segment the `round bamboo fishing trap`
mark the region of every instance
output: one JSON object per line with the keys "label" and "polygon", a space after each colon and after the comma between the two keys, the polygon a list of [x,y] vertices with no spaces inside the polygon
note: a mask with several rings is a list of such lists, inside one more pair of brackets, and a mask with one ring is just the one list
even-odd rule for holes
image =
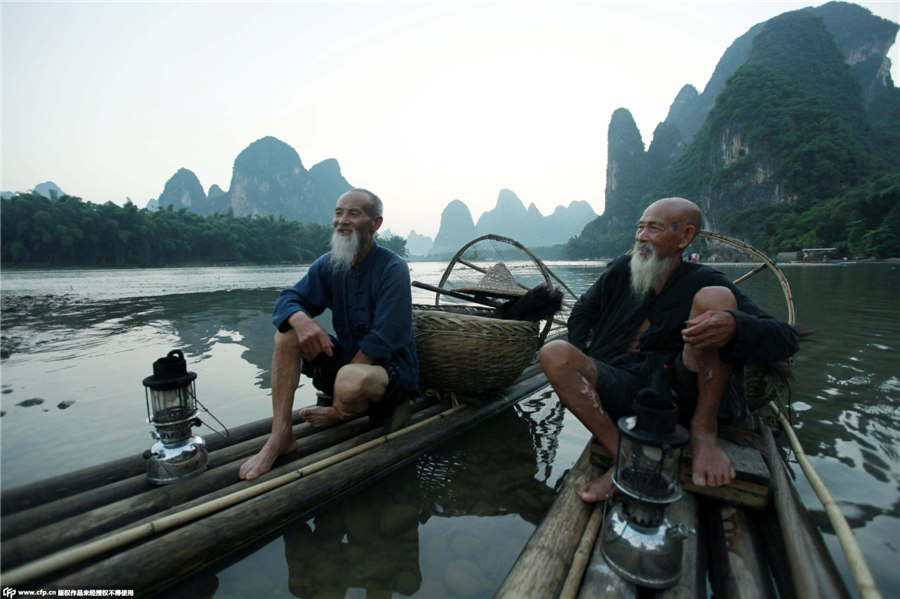
{"label": "round bamboo fishing trap", "polygon": [[493,317],[496,308],[540,285],[565,289],[574,301],[574,295],[563,282],[556,278],[540,259],[518,241],[495,235],[486,235],[467,243],[453,256],[436,287],[416,282],[412,285],[436,292],[434,306],[414,305],[413,322],[420,369],[420,388],[451,391],[465,395],[482,395],[499,391],[515,380],[526,366],[534,360],[538,349],[559,319],[536,321],[510,320]]}

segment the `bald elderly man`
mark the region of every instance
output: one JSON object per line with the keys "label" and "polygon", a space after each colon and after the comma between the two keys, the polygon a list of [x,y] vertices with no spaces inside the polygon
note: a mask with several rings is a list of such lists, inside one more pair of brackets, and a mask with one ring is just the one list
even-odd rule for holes
{"label": "bald elderly man", "polygon": [[[617,420],[633,413],[631,403],[639,390],[651,386],[678,405],[679,421],[691,430],[692,478],[696,486],[725,485],[736,477],[733,463],[717,442],[719,423],[733,422],[743,417],[743,408],[729,377],[740,364],[762,364],[787,359],[799,349],[799,337],[792,326],[769,316],[730,282],[723,274],[704,265],[682,261],[682,254],[702,227],[700,207],[684,198],[663,198],[650,205],[639,219],[633,253],[614,259],[587,292],[577,302],[568,321],[569,339],[550,342],[540,350],[540,363],[561,402],[586,426],[612,456],[616,456],[618,439]],[[603,501],[612,489],[612,470],[581,487],[579,494],[585,502]]]}

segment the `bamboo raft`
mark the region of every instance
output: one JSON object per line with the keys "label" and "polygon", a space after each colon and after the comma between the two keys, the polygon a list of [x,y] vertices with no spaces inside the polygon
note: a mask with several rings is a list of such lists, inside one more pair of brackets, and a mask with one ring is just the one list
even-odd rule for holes
{"label": "bamboo raft", "polygon": [[295,416],[296,449],[276,462],[272,471],[253,481],[241,481],[238,476],[239,466],[262,447],[271,429],[270,418],[232,429],[227,440],[217,435],[208,435],[209,468],[199,476],[167,486],[155,486],[145,478],[145,459],[138,455],[5,491],[0,498],[2,585],[22,589],[96,588],[99,580],[105,588],[134,589],[138,595],[152,594],[206,566],[221,557],[310,512],[327,501],[409,461],[424,450],[479,423],[547,385],[538,365],[531,365],[501,393],[484,398],[480,405],[451,405],[421,396],[412,403],[412,415],[407,426],[389,435],[363,417],[330,429],[316,429]]}
{"label": "bamboo raft", "polygon": [[[213,434],[206,439],[211,453],[208,471],[175,485],[157,486],[146,481],[144,457],[134,456],[7,491],[2,494],[2,574],[4,587],[53,589],[103,587],[136,589],[137,595],[155,594],[231,552],[310,512],[326,502],[411,459],[424,450],[487,419],[548,385],[538,365],[529,366],[506,390],[476,406],[463,404],[456,407],[423,397],[416,399],[408,426],[388,435],[364,417],[330,429],[315,429],[295,416],[296,450],[278,460],[272,471],[254,481],[240,481],[236,473],[241,463],[263,445],[272,424],[267,418],[233,429],[227,440]],[[760,428],[764,452],[723,442],[739,472],[738,479],[725,488],[697,489],[683,476],[684,497],[673,506],[677,520],[698,531],[684,542],[682,575],[676,587],[661,591],[636,587],[613,572],[595,545],[603,508],[584,503],[575,492],[581,484],[599,476],[612,462],[597,443],[589,444],[564,480],[553,504],[496,593],[496,598],[657,597],[662,599],[706,597],[710,588],[715,597],[846,598],[850,596],[819,534],[791,483],[769,428]]]}
{"label": "bamboo raft", "polygon": [[681,483],[687,492],[671,507],[673,519],[697,531],[684,541],[681,576],[675,586],[661,591],[640,587],[619,577],[606,562],[596,542],[603,512],[602,504],[585,504],[575,492],[581,485],[600,476],[613,462],[597,442],[589,443],[567,477],[545,519],[535,531],[496,594],[497,599],[527,598],[654,597],[661,599],[680,599],[713,597],[846,598],[850,596],[820,535],[794,489],[770,429],[762,426],[758,435],[764,446],[762,452],[722,441],[723,446],[735,462],[738,478],[729,486],[701,489],[693,486],[688,475],[683,475]]}
{"label": "bamboo raft", "polygon": [[[735,464],[737,478],[725,487],[697,488],[691,483],[689,463],[682,471],[681,485],[687,491],[670,509],[671,519],[695,531],[683,543],[681,576],[674,586],[662,590],[640,587],[621,578],[606,561],[597,542],[603,515],[602,504],[585,504],[577,494],[577,488],[598,477],[612,466],[613,460],[596,441],[590,442],[564,481],[550,510],[529,540],[494,597],[498,599],[588,599],[594,597],[682,599],[713,597],[794,598],[846,598],[850,595],[820,535],[791,482],[781,452],[769,427],[761,423],[755,433],[755,449],[719,440]],[[834,526],[862,598],[881,599],[880,594],[848,526],[832,498],[810,466],[779,405],[770,401],[769,392],[746,383],[760,377],[744,368],[744,397],[754,410],[767,405],[784,428],[792,448]],[[782,288],[790,324],[796,323],[793,300],[788,280],[773,261],[744,242],[709,231],[699,231],[701,240],[720,242],[750,256],[761,263],[733,282],[737,284],[763,271],[773,274]]]}

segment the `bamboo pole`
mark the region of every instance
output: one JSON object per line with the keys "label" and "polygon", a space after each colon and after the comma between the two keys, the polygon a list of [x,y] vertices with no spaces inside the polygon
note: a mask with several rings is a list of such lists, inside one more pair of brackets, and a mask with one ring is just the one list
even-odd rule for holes
{"label": "bamboo pole", "polygon": [[[179,544],[168,549],[177,553],[177,559],[171,555],[164,560],[153,558],[152,570],[142,566],[148,555],[161,555],[153,543],[164,543],[169,536],[181,537],[183,532],[199,527],[193,534],[201,534],[214,539],[214,547],[235,549],[245,542],[222,536],[221,523],[211,528],[202,526],[206,519],[173,532],[155,541],[142,544],[60,580],[60,585],[85,584],[82,574],[96,577],[97,571],[103,571],[100,579],[135,585],[137,580],[142,585],[152,586],[160,581],[156,577],[160,572],[184,575],[203,564],[197,560],[197,556],[181,550]],[[497,413],[547,384],[537,364],[524,370],[519,379],[498,398],[482,406],[458,412],[464,405],[439,414],[374,441],[340,454],[345,457],[342,465],[355,463],[352,453],[363,453],[441,418],[451,418],[447,427],[431,427],[437,432],[426,436],[425,442],[447,437]],[[190,523],[178,512],[69,549],[3,573],[4,583],[10,580],[21,585],[21,581],[31,581],[40,577],[47,578],[52,572],[171,528]],[[236,494],[237,503],[251,499],[252,490],[261,486],[259,496],[246,504],[236,505],[231,509],[240,509],[245,505],[249,506],[242,518],[252,523],[256,535],[271,526],[296,517],[299,509],[309,509],[331,492],[318,490],[293,492],[292,496],[300,497],[302,505],[292,501],[287,507],[274,500],[266,504],[277,504],[278,515],[258,514],[257,503],[272,495],[265,493],[274,478]],[[324,467],[342,461],[335,458],[330,458],[279,477],[286,488]],[[223,514],[215,512],[228,507],[222,499],[192,507],[188,513],[196,519],[208,514],[210,522]],[[354,485],[342,481],[329,481],[326,486],[344,491]],[[382,456],[377,459],[380,469],[397,461],[396,457]],[[404,448],[409,445],[417,452],[424,448],[424,441],[404,443],[398,440]],[[127,554],[140,555],[138,562],[116,559]],[[353,476],[364,475],[362,466],[349,469]],[[195,539],[186,545],[196,552],[198,544]],[[102,568],[105,563],[120,564],[111,570]],[[115,543],[109,542],[109,538],[117,538]]]}
{"label": "bamboo pole", "polygon": [[575,599],[578,593],[585,570],[590,560],[591,554],[602,522],[603,512],[603,502],[594,504],[592,513],[586,525],[580,542],[575,552],[572,565],[566,578],[558,599]]}
{"label": "bamboo pole", "polygon": [[219,498],[88,543],[55,553],[4,573],[4,585],[14,587],[28,581],[150,536],[182,525],[258,496],[319,471],[439,420],[463,409],[466,405],[459,405],[418,423],[401,429],[289,473]]}
{"label": "bamboo pole", "polygon": [[744,281],[744,280],[748,279],[768,267],[769,266],[765,263],[759,265],[755,268],[732,282],[737,285]]}
{"label": "bamboo pole", "polygon": [[469,295],[438,287],[417,281],[412,281],[410,285],[419,288],[439,294],[447,295],[451,297],[483,305],[487,307],[496,308],[501,307],[503,303],[487,300],[483,298],[478,298],[473,295]]}
{"label": "bamboo pole", "polygon": [[827,488],[810,463],[808,458],[790,424],[774,403],[768,405],[776,414],[800,466],[824,508],[847,559],[855,582],[863,599],[882,599],[882,595],[878,589],[873,577],[854,535],[839,507]]}

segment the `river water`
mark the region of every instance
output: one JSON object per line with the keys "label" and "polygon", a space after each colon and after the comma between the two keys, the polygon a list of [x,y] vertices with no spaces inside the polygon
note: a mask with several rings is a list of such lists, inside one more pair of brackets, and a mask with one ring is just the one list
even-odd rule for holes
{"label": "river water", "polygon": [[[228,427],[270,416],[269,372],[273,330],[268,316],[279,289],[293,284],[305,271],[301,266],[111,270],[2,271],[2,392],[0,396],[0,484],[6,489],[143,451],[151,446],[142,379],[152,373],[152,362],[174,348],[182,349],[197,378],[197,397]],[[589,436],[546,389],[315,514],[305,516],[167,590],[165,597],[489,597],[497,588],[552,500],[554,487],[583,449]],[[900,332],[900,264],[785,265],[799,322],[815,332],[796,357],[792,390],[795,429],[813,464],[846,515],[885,597],[900,597]],[[824,511],[797,466],[790,465],[799,490],[853,594],[858,595]],[[742,285],[773,315],[788,316],[781,288],[771,275],[757,275]],[[603,263],[549,263],[550,268],[579,294],[601,271]],[[445,263],[411,262],[413,278],[437,286]],[[306,384],[298,390],[296,406],[313,403],[312,388]],[[414,302],[432,303],[432,294],[415,289]],[[729,276],[739,277],[747,268],[722,267]]]}

